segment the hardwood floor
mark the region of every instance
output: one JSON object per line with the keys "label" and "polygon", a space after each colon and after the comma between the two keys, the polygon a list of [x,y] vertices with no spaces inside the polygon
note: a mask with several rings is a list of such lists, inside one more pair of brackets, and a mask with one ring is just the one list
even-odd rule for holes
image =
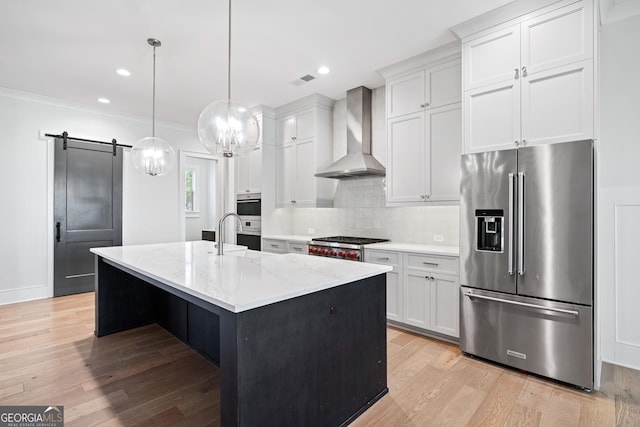
{"label": "hardwood floor", "polygon": [[[97,339],[94,335],[94,306],[93,293],[0,306],[0,405],[64,405],[66,426],[110,425],[114,426],[219,425],[219,370],[160,327],[153,325]],[[388,327],[388,383],[390,392],[356,420],[353,426],[450,426],[640,426],[640,379],[638,372],[608,365],[602,391],[589,393],[461,355],[457,346]]]}

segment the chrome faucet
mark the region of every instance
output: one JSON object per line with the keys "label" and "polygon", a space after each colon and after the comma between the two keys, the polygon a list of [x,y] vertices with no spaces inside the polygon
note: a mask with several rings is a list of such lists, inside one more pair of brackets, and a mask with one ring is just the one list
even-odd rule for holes
{"label": "chrome faucet", "polygon": [[240,231],[242,231],[242,221],[239,215],[233,212],[230,212],[223,215],[220,220],[218,224],[217,243],[217,255],[223,255],[223,243],[224,239],[223,236],[224,232],[223,229],[223,225],[224,221],[227,217],[232,216],[236,217],[240,225]]}

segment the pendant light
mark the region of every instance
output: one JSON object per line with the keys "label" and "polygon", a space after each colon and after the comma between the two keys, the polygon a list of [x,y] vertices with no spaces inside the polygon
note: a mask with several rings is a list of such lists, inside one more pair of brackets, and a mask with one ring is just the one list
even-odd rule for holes
{"label": "pendant light", "polygon": [[259,136],[259,127],[257,119],[248,108],[237,102],[231,100],[231,0],[228,1],[228,30],[227,99],[215,101],[204,108],[199,117],[198,124],[198,134],[201,141],[208,150],[217,158],[241,157],[249,154],[256,146]]}
{"label": "pendant light", "polygon": [[149,38],[146,42],[153,47],[153,86],[152,129],[152,136],[143,138],[134,143],[131,152],[131,158],[134,168],[141,173],[152,176],[160,176],[168,174],[173,168],[175,163],[175,153],[169,142],[155,136],[155,118],[156,54],[156,48],[161,46],[161,42],[157,39]]}

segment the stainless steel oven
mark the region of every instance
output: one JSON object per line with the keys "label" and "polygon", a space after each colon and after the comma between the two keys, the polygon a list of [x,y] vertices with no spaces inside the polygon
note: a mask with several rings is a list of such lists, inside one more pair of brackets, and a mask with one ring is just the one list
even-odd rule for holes
{"label": "stainless steel oven", "polygon": [[236,208],[237,212],[241,219],[242,227],[242,231],[237,232],[236,237],[236,244],[246,246],[250,249],[255,250],[261,250],[261,218],[260,214],[261,208],[261,193],[244,193],[238,194],[236,200],[237,204]]}
{"label": "stainless steel oven", "polygon": [[244,216],[261,217],[261,193],[244,193],[236,195],[237,214],[240,216]]}

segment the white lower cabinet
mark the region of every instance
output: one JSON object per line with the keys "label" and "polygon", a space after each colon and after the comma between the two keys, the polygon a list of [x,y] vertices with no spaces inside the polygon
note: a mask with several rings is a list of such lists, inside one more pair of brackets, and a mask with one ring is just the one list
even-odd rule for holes
{"label": "white lower cabinet", "polygon": [[429,280],[429,276],[421,272],[407,270],[404,275],[404,287],[405,313],[404,322],[410,325],[426,329],[429,329],[430,321],[431,297],[431,288]]}
{"label": "white lower cabinet", "polygon": [[387,319],[401,326],[406,325],[428,334],[432,332],[456,339],[459,337],[459,290],[458,257],[421,254],[406,252],[387,251],[375,249],[365,249],[365,262],[389,265],[393,267],[393,272],[387,273]]}
{"label": "white lower cabinet", "polygon": [[430,314],[430,329],[436,332],[446,335],[455,337],[459,337],[459,276],[446,275],[442,275],[434,273],[431,277],[431,301],[433,308]]}
{"label": "white lower cabinet", "polygon": [[264,252],[277,253],[281,254],[285,253],[289,253],[308,254],[308,244],[299,240],[290,240],[275,238],[263,238],[262,251]]}
{"label": "white lower cabinet", "polygon": [[287,241],[283,240],[271,239],[263,239],[262,246],[262,252],[279,253],[288,253],[288,248]]}
{"label": "white lower cabinet", "polygon": [[387,273],[386,295],[387,297],[387,319],[395,321],[401,322],[403,318],[403,305],[402,303],[404,299],[402,293],[401,271],[402,253],[379,250],[370,250],[366,249],[364,254],[365,262],[380,264],[391,266],[393,270]]}

